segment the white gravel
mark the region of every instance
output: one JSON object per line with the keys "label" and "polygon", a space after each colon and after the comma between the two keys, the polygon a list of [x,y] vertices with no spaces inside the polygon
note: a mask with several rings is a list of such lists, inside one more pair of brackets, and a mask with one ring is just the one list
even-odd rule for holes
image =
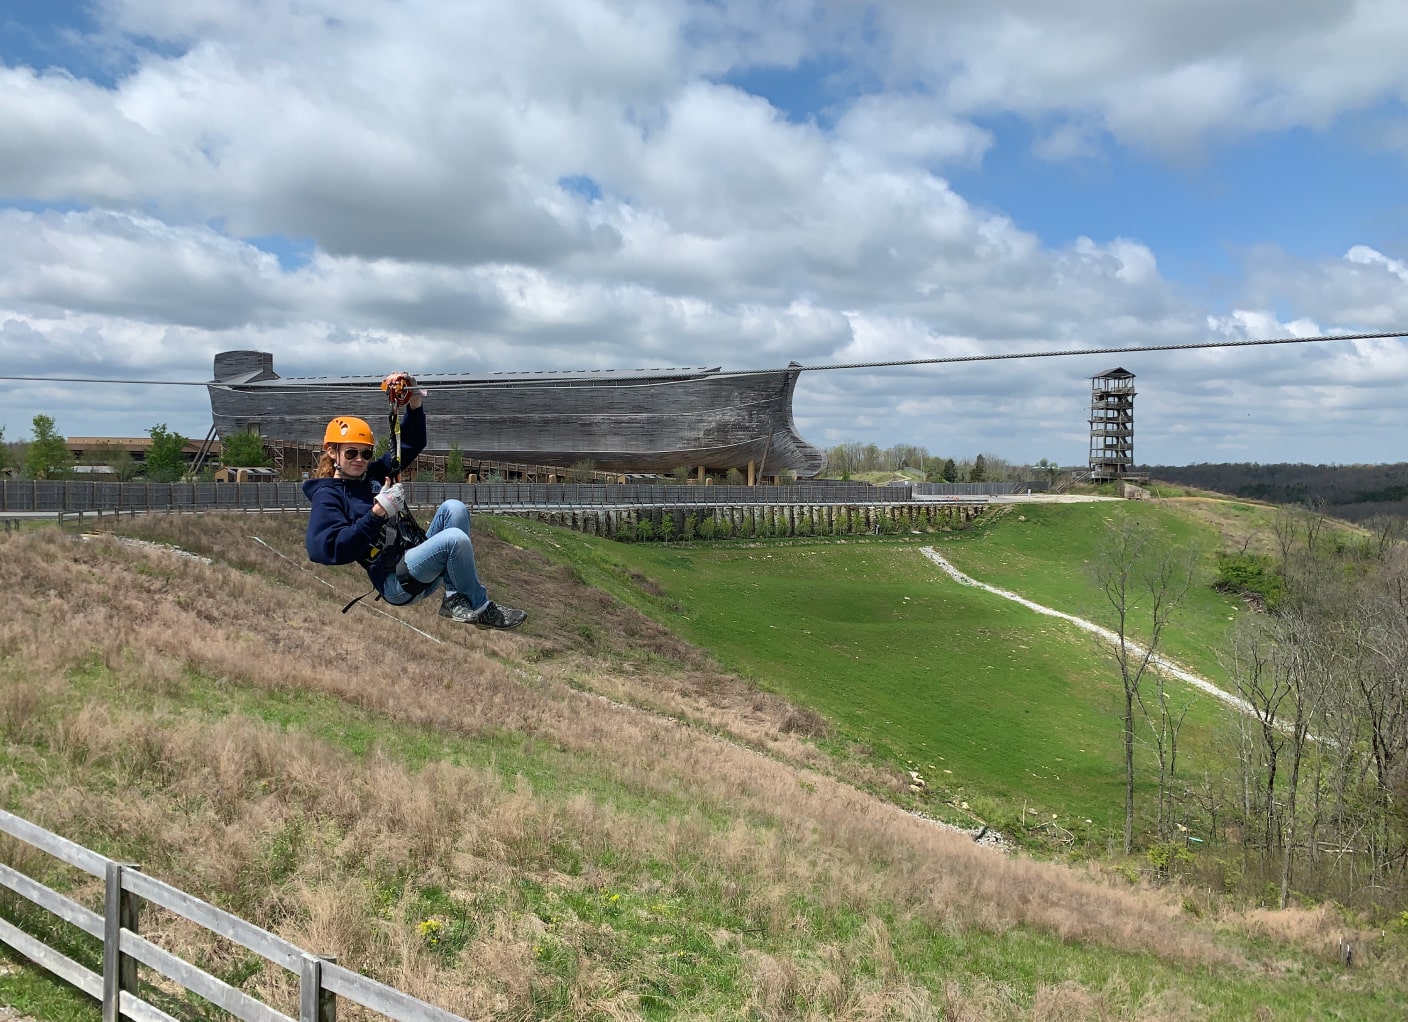
{"label": "white gravel", "polygon": [[[1113,645],[1119,643],[1118,633],[1087,620],[1040,605],[1017,594],[973,579],[957,569],[932,547],[924,547],[922,553],[959,584],[975,587],[1020,604],[1040,614],[1065,620],[1088,632],[1095,634]],[[1150,665],[1165,675],[1179,679],[1245,713],[1256,716],[1252,706],[1244,700],[1222,689],[1213,682],[1157,654],[1150,659]],[[1143,657],[1145,649],[1126,638],[1126,645],[1136,657]]]}

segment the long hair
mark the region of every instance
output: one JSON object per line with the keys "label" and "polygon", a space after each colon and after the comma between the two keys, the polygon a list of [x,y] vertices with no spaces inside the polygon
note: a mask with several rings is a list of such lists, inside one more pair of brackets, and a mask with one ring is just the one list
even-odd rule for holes
{"label": "long hair", "polygon": [[337,466],[331,455],[325,449],[322,454],[316,470],[315,477],[320,478],[329,478],[335,475]]}

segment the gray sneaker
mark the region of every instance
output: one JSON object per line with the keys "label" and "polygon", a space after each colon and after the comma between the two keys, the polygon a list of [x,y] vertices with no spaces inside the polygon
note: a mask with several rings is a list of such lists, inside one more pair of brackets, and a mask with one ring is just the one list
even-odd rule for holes
{"label": "gray sneaker", "polygon": [[499,606],[491,600],[476,612],[470,612],[474,615],[471,620],[477,627],[505,630],[513,629],[523,624],[527,618],[527,611]]}
{"label": "gray sneaker", "polygon": [[468,623],[473,621],[475,617],[468,597],[462,594],[457,593],[444,598],[439,611],[439,615],[459,622]]}
{"label": "gray sneaker", "polygon": [[463,623],[472,623],[482,628],[511,629],[520,625],[527,619],[527,613],[521,610],[500,607],[491,600],[477,610],[471,608],[469,597],[458,593],[443,600],[438,615]]}

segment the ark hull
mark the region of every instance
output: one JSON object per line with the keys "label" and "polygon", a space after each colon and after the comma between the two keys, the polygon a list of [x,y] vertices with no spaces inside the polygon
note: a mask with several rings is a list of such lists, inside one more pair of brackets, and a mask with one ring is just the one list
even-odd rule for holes
{"label": "ark hull", "polygon": [[[637,473],[667,472],[679,466],[719,471],[753,465],[770,476],[788,468],[807,479],[823,468],[825,455],[797,434],[790,406],[800,366],[784,370],[743,374],[704,369],[611,372],[484,374],[416,374],[420,385],[429,391],[430,449],[443,451],[456,444],[467,458],[568,466],[589,460],[600,470]],[[270,439],[320,444],[327,421],[340,413],[364,417],[380,431],[389,407],[379,387],[380,377],[361,376],[282,379],[275,374],[269,352],[239,351],[218,353],[208,388],[216,430],[222,435],[254,429]]]}

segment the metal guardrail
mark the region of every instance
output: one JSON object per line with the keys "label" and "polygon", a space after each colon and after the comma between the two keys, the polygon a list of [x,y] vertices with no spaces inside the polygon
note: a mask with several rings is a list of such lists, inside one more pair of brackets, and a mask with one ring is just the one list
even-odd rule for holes
{"label": "metal guardrail", "polygon": [[159,906],[210,932],[233,942],[299,977],[299,1022],[335,1022],[338,997],[375,1011],[394,1022],[466,1022],[463,1018],[310,953],[277,936],[141,872],[139,865],[116,862],[37,826],[13,814],[0,809],[0,831],[105,882],[104,911],[101,915],[6,865],[0,864],[0,885],[103,943],[103,972],[96,973],[0,918],[0,941],[102,1003],[102,1022],[178,1022],[173,1017],[142,998],[137,965],[145,966],[244,1022],[295,1022],[293,1018],[141,937],[138,924],[144,902]]}

